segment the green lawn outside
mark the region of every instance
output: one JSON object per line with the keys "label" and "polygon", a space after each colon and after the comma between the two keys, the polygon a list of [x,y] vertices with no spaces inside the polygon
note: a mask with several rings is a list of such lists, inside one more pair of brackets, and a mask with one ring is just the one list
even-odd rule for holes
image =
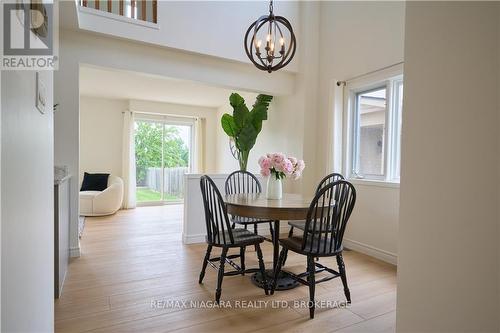
{"label": "green lawn outside", "polygon": [[[161,199],[161,193],[156,191],[154,191],[148,188],[137,188],[136,195],[137,202],[147,202],[160,201]],[[180,200],[183,198],[172,195],[165,195],[163,200],[170,201],[175,201]]]}

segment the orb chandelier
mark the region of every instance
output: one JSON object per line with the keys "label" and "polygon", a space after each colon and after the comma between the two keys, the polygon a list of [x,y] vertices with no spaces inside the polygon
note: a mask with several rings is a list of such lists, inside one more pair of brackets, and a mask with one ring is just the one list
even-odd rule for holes
{"label": "orb chandelier", "polygon": [[281,16],[275,16],[273,12],[273,1],[270,2],[268,15],[263,15],[250,25],[245,35],[245,50],[248,57],[257,68],[267,71],[270,73],[286,66],[293,59],[296,49],[296,38],[291,25],[287,19]]}

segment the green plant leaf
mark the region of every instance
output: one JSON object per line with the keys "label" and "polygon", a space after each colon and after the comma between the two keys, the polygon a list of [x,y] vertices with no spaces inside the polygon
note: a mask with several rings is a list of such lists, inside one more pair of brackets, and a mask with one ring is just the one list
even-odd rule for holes
{"label": "green plant leaf", "polygon": [[229,99],[231,105],[233,108],[233,113],[234,121],[236,128],[236,132],[239,132],[245,125],[249,117],[249,110],[245,104],[245,100],[237,93],[232,93]]}
{"label": "green plant leaf", "polygon": [[232,93],[229,98],[230,104],[231,106],[236,107],[234,106],[239,106],[245,103],[245,101],[242,96],[241,96],[237,93]]}
{"label": "green plant leaf", "polygon": [[250,115],[252,125],[256,130],[258,135],[260,132],[262,128],[262,124],[263,120],[267,120],[267,108],[261,107],[256,107],[258,108],[254,108],[251,112],[251,117]]}
{"label": "green plant leaf", "polygon": [[256,102],[254,103],[253,108],[254,108],[261,105],[266,107],[266,110],[273,98],[274,97],[270,95],[260,94],[256,97]]}
{"label": "green plant leaf", "polygon": [[221,124],[224,131],[227,135],[234,138],[236,135],[236,128],[233,117],[227,113],[223,115],[221,119]]}
{"label": "green plant leaf", "polygon": [[238,132],[244,128],[249,120],[250,116],[250,113],[247,107],[243,103],[243,105],[234,108],[233,113],[234,121],[236,128],[237,132]]}
{"label": "green plant leaf", "polygon": [[236,93],[232,93],[229,98],[230,105],[233,107],[233,115],[224,114],[221,120],[221,124],[225,133],[234,139],[234,143],[240,154],[240,169],[245,171],[249,154],[256,142],[257,137],[262,128],[262,122],[268,118],[267,111],[272,100],[273,96],[262,94],[258,95],[251,111],[247,108],[244,98]]}
{"label": "green plant leaf", "polygon": [[239,149],[243,151],[250,151],[253,147],[255,144],[258,132],[256,130],[253,125],[250,124],[250,126],[246,126],[242,129],[240,133],[236,139],[239,143]]}
{"label": "green plant leaf", "polygon": [[273,98],[273,96],[261,94],[257,96],[256,101],[253,106],[251,113],[251,121],[253,126],[256,130],[258,135],[262,128],[262,121],[267,119],[267,112],[269,105]]}

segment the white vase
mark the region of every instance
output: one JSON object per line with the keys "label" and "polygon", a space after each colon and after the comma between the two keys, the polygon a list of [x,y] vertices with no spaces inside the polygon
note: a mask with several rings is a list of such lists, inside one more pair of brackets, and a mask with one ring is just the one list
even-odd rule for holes
{"label": "white vase", "polygon": [[278,200],[282,198],[282,180],[280,179],[276,179],[275,175],[271,174],[268,178],[267,185],[266,194],[266,198],[269,199],[274,200]]}

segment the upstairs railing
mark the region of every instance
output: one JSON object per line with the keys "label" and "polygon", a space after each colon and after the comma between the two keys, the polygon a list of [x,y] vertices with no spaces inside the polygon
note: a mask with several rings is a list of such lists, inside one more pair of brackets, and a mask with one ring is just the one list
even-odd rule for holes
{"label": "upstairs railing", "polygon": [[157,23],[157,0],[80,0],[80,6],[94,9],[134,19],[155,23]]}

